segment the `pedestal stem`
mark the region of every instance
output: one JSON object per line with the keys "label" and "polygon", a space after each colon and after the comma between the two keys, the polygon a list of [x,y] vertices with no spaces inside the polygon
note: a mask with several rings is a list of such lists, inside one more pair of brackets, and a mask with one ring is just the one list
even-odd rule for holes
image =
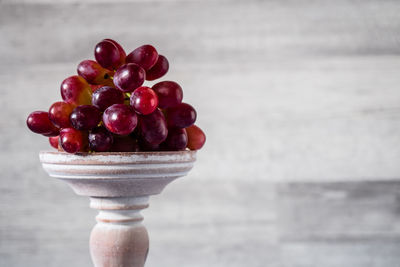
{"label": "pedestal stem", "polygon": [[148,207],[148,201],[149,197],[123,197],[119,198],[91,197],[90,207],[99,210],[98,216],[96,217],[97,223],[92,230],[90,238],[90,250],[92,259],[95,267],[143,267],[145,263],[149,247],[149,242],[147,230],[142,223],[143,217],[139,211]]}

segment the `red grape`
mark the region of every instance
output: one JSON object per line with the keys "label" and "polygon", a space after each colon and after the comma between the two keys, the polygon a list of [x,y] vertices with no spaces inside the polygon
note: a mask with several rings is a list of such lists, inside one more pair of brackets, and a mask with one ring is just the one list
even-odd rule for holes
{"label": "red grape", "polygon": [[129,63],[119,67],[114,76],[114,83],[116,87],[120,90],[124,92],[131,92],[142,85],[145,79],[145,75],[146,75],[145,71],[138,65],[133,63]]}
{"label": "red grape", "polygon": [[122,104],[114,104],[106,109],[103,114],[103,122],[105,126],[110,132],[121,135],[126,135],[132,133],[135,128],[137,124],[137,116],[133,108],[129,106]]}
{"label": "red grape", "polygon": [[60,131],[60,135],[59,142],[64,151],[71,153],[82,152],[87,150],[88,141],[86,133],[80,131],[73,128],[65,128]]}
{"label": "red grape", "polygon": [[149,143],[154,144],[159,144],[167,138],[168,132],[166,121],[164,116],[162,112],[157,108],[153,113],[144,116],[140,116],[140,124],[139,122],[140,132],[141,136]]}
{"label": "red grape", "polygon": [[169,68],[169,64],[167,58],[160,54],[156,63],[153,67],[146,71],[146,80],[147,80],[151,81],[159,78],[163,76],[167,73]]}
{"label": "red grape", "polygon": [[111,133],[107,131],[104,127],[99,127],[95,128],[90,132],[88,137],[89,141],[89,146],[91,150],[98,152],[105,152],[110,150],[112,146],[113,142],[113,137]]}
{"label": "red grape", "polygon": [[173,150],[171,151],[183,150],[187,147],[188,137],[185,129],[177,128],[170,128],[168,131],[168,136],[164,143],[161,145],[167,150]]}
{"label": "red grape", "polygon": [[187,147],[192,150],[198,150],[202,148],[206,140],[206,137],[204,133],[198,126],[194,125],[190,126],[191,127],[186,128],[186,130],[188,138],[188,142]]}
{"label": "red grape", "polygon": [[59,136],[52,136],[54,137],[49,137],[49,142],[52,147],[56,149],[58,149],[59,140]]}
{"label": "red grape", "polygon": [[182,150],[186,149],[197,150],[203,147],[206,137],[203,131],[198,127],[194,125],[197,115],[196,111],[190,104],[182,103],[183,97],[183,91],[180,85],[173,81],[164,81],[156,83],[151,87],[143,86],[144,80],[153,81],[163,76],[169,71],[169,62],[165,56],[159,55],[155,47],[148,44],[140,46],[127,55],[119,43],[111,39],[104,39],[95,45],[94,54],[95,60],[82,60],[77,67],[78,75],[70,76],[62,81],[60,90],[63,101],[53,103],[48,112],[40,111],[32,112],[28,117],[26,123],[30,130],[48,137],[51,147],[71,153],[91,151],[97,152],[118,151],[145,151]]}
{"label": "red grape", "polygon": [[182,89],[178,83],[171,81],[164,81],[158,83],[154,85],[153,86],[152,88],[157,95],[158,97],[159,103],[159,107],[162,108],[166,108],[175,106],[181,103],[183,98],[183,93]]}
{"label": "red grape", "polygon": [[135,152],[139,151],[139,147],[137,142],[135,138],[130,135],[126,136],[114,136],[114,140],[111,149],[111,151],[116,152]]}
{"label": "red grape", "polygon": [[185,128],[191,126],[196,120],[197,114],[195,110],[191,105],[185,103],[181,103],[176,106],[169,108],[166,110],[167,116],[167,122],[169,127]]}
{"label": "red grape", "polygon": [[82,105],[91,104],[91,98],[92,90],[88,83],[87,84],[86,80],[79,76],[75,75],[67,78],[62,82],[61,87],[61,93],[63,100],[69,103],[77,105]]}
{"label": "red grape", "polygon": [[55,126],[53,124],[50,120],[49,117],[48,112],[42,111],[35,111],[30,114],[27,118],[26,122],[28,127],[32,132],[45,135],[48,136],[57,136],[59,133],[59,129]]}
{"label": "red grape", "polygon": [[70,120],[73,127],[78,130],[90,130],[94,128],[98,125],[101,120],[101,114],[100,110],[96,107],[91,105],[82,105],[77,107],[72,111],[72,112],[70,116]]}
{"label": "red grape", "polygon": [[98,108],[102,111],[103,111],[110,106],[114,104],[123,104],[124,102],[124,97],[123,93],[119,90],[108,86],[104,86],[94,92],[92,96],[92,104]]}
{"label": "red grape", "polygon": [[95,56],[96,61],[104,68],[112,70],[116,69],[121,65],[122,65],[124,60],[124,56],[121,52],[117,45],[115,45],[115,41],[105,40],[103,40],[96,45],[94,54]]}
{"label": "red grape", "polygon": [[153,46],[149,45],[144,45],[137,48],[130,53],[126,58],[126,62],[129,63],[135,63],[142,67],[144,70],[148,70],[156,64],[158,57],[158,53],[156,49]]}
{"label": "red grape", "polygon": [[111,78],[114,73],[113,72],[102,67],[95,61],[91,60],[84,60],[78,65],[77,70],[78,74],[85,79],[88,83],[92,84],[101,85],[107,85],[112,86],[113,82]]}
{"label": "red grape", "polygon": [[49,113],[48,111],[50,121],[55,125],[60,128],[66,128],[71,127],[70,119],[70,115],[75,107],[75,105],[66,102],[60,101],[52,104],[49,109]]}
{"label": "red grape", "polygon": [[157,108],[158,102],[158,98],[156,94],[150,87],[143,86],[134,90],[134,91],[131,96],[130,101],[131,107],[132,105],[136,112],[143,115],[147,115],[151,113]]}

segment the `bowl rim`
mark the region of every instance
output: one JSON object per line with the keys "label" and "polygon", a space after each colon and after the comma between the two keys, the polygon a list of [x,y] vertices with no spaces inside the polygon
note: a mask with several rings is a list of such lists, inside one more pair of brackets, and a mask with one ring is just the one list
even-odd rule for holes
{"label": "bowl rim", "polygon": [[164,164],[180,163],[184,164],[190,162],[194,162],[196,159],[196,150],[192,151],[188,150],[182,151],[162,151],[140,152],[112,152],[90,153],[80,153],[74,154],[61,151],[40,151],[39,157],[42,164],[80,165],[105,165],[146,164],[159,164],[166,163]]}

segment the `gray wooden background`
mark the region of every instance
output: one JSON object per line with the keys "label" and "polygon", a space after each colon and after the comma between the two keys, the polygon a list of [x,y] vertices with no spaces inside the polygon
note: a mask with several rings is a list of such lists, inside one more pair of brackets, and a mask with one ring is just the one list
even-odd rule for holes
{"label": "gray wooden background", "polygon": [[198,162],[190,175],[171,184],[163,194],[152,198],[150,208],[143,213],[150,233],[151,245],[147,266],[270,267],[339,267],[400,266],[400,1],[359,0],[239,1],[192,1],[164,0],[154,1],[0,0],[0,168],[0,267],[45,266],[91,266],[88,250],[89,232],[94,223],[95,211],[88,208],[88,199],[75,196],[66,185],[47,176],[41,168],[38,159],[38,150],[49,149],[46,139],[28,132],[25,123],[26,116],[33,110],[47,110],[52,103],[60,99],[59,85],[64,78],[75,73],[76,66],[82,59],[93,58],[93,46],[103,38],[115,38],[129,51],[144,43],[154,44],[170,61],[170,70],[165,79],[177,80],[184,88],[184,99],[198,108],[198,123],[207,133],[207,145],[198,154]]}

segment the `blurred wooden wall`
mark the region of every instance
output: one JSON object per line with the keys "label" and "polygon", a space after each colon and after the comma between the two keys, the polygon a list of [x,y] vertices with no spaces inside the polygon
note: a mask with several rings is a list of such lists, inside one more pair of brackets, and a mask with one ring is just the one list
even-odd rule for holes
{"label": "blurred wooden wall", "polygon": [[63,184],[47,177],[39,164],[37,152],[49,148],[45,139],[28,132],[25,125],[26,116],[33,110],[47,110],[52,103],[60,99],[59,84],[65,77],[75,74],[76,65],[83,59],[92,58],[94,45],[103,38],[115,38],[129,51],[142,44],[151,43],[170,60],[170,70],[165,79],[176,80],[184,88],[184,101],[193,104],[198,112],[198,123],[207,133],[207,144],[198,156],[196,167],[188,177],[169,186],[163,194],[153,198],[150,209],[143,213],[150,231],[151,245],[148,266],[255,266],[322,267],[398,266],[400,261],[399,191],[400,165],[400,1],[354,0],[325,1],[319,0],[281,1],[183,1],[175,0],[143,1],[3,0],[0,4],[0,63],[1,93],[0,138],[2,180],[0,187],[0,266],[90,266],[87,239],[96,214],[88,208],[88,200],[76,196]]}

